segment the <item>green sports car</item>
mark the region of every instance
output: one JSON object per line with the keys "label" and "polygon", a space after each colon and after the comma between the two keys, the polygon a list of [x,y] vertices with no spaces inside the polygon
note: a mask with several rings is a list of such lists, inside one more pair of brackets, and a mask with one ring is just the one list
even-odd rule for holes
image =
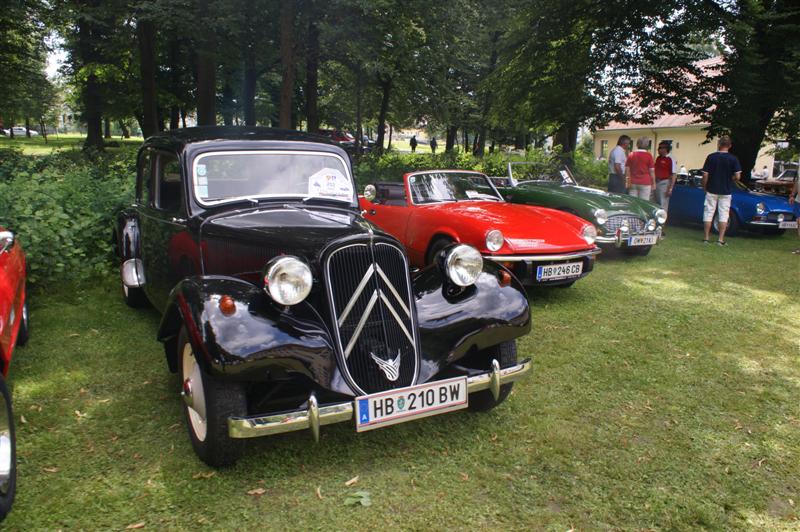
{"label": "green sports car", "polygon": [[537,163],[509,162],[507,177],[492,178],[493,183],[508,202],[543,206],[570,212],[594,224],[598,234],[596,241],[601,246],[613,246],[624,249],[629,254],[646,255],[662,237],[662,226],[666,221],[667,213],[656,204],[629,195],[610,193],[594,188],[580,186],[567,167],[557,172],[543,170]]}

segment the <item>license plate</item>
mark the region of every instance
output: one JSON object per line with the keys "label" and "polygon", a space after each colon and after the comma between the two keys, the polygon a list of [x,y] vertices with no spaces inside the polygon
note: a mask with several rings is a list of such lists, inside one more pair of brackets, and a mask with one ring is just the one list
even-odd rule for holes
{"label": "license plate", "polygon": [[582,272],[583,262],[564,263],[558,264],[537,266],[536,277],[537,281],[543,281],[568,278],[573,277],[580,276]]}
{"label": "license plate", "polygon": [[797,221],[784,221],[779,223],[779,228],[782,229],[795,229],[799,226]]}
{"label": "license plate", "polygon": [[362,396],[356,398],[356,432],[361,432],[465,408],[468,407],[467,377],[458,377],[449,379]]}
{"label": "license plate", "polygon": [[640,246],[653,245],[657,243],[657,236],[653,234],[654,235],[633,235],[628,238],[628,246]]}

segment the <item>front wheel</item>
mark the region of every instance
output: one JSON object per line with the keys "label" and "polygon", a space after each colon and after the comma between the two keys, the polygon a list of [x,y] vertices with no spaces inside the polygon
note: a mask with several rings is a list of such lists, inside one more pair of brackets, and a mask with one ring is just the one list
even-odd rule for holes
{"label": "front wheel", "polygon": [[433,241],[429,247],[426,257],[426,265],[432,264],[439,252],[445,248],[453,243],[452,239],[445,237],[439,237]]}
{"label": "front wheel", "polygon": [[[468,407],[474,411],[487,411],[492,409],[504,402],[511,392],[513,387],[513,383],[501,385],[499,394],[496,400],[490,390],[483,390],[470,395]],[[493,358],[497,360],[501,368],[507,368],[515,365],[517,361],[516,341],[510,340],[484,350],[481,354],[485,355],[490,363]]]}
{"label": "front wheel", "polygon": [[233,465],[244,453],[244,440],[230,438],[228,430],[228,417],[244,416],[247,411],[246,396],[243,386],[238,383],[219,381],[203,371],[197,361],[193,347],[189,340],[185,327],[181,327],[177,344],[182,394],[184,400],[183,409],[192,446],[199,458],[210,466],[221,467]]}
{"label": "front wheel", "polygon": [[[732,210],[729,215],[728,225],[726,231],[726,236],[734,236],[738,233],[740,228],[740,224],[737,215]],[[713,231],[718,234],[719,232],[719,226],[718,217],[715,212],[712,222]]]}
{"label": "front wheel", "polygon": [[4,519],[10,511],[15,497],[16,487],[16,451],[15,430],[11,398],[5,381],[0,375],[0,423],[0,522]]}
{"label": "front wheel", "polygon": [[27,290],[26,292],[26,298],[22,308],[22,313],[21,322],[18,333],[16,343],[17,346],[24,346],[27,342],[29,338],[29,315],[27,297]]}

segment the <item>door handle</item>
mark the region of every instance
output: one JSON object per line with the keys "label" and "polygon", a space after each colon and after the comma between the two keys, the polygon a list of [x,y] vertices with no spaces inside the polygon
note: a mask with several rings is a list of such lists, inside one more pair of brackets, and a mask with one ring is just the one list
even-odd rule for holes
{"label": "door handle", "polygon": [[179,218],[175,217],[172,217],[171,220],[172,223],[181,224],[185,223],[186,221],[186,219]]}
{"label": "door handle", "polygon": [[370,215],[376,215],[376,211],[375,209],[371,209],[369,212]]}

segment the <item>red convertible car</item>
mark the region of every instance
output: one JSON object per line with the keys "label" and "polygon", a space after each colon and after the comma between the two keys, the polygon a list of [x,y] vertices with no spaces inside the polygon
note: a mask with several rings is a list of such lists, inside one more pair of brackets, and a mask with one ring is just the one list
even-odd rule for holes
{"label": "red convertible car", "polygon": [[0,360],[2,375],[0,379],[0,520],[4,519],[10,510],[14,499],[16,484],[16,452],[14,423],[10,393],[5,381],[8,373],[13,351],[16,345],[24,345],[28,337],[28,316],[25,286],[26,272],[25,255],[20,245],[16,243],[13,233],[0,228]]}
{"label": "red convertible car", "polygon": [[506,203],[484,173],[459,170],[435,170],[406,173],[403,183],[378,182],[367,186],[360,200],[366,218],[397,238],[405,245],[412,265],[421,267],[433,262],[439,251],[453,243],[465,243],[476,247],[485,258],[502,264],[514,273],[525,286],[550,285],[569,286],[592,270],[595,256],[601,252],[595,244],[596,231],[593,225],[571,214],[546,208]]}

